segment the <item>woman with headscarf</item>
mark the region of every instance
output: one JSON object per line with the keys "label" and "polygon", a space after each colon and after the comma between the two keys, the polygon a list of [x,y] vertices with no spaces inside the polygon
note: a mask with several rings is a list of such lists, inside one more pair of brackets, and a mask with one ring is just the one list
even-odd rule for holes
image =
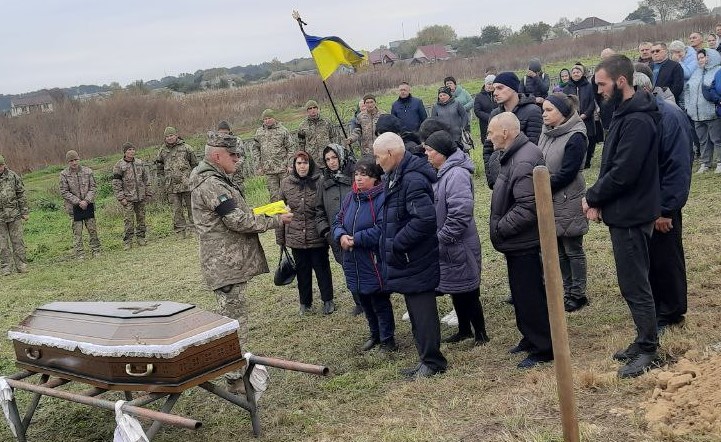
{"label": "woman with headscarf", "polygon": [[588,231],[588,222],[582,210],[581,202],[585,194],[585,180],[583,174],[583,163],[587,145],[586,126],[578,114],[578,100],[576,96],[559,93],[553,93],[543,102],[543,118],[544,124],[538,145],[542,152],[549,172],[555,219],[559,257],[564,289],[564,307],[567,312],[577,311],[589,303],[586,294],[587,268],[586,257],[583,245],[583,237]]}
{"label": "woman with headscarf", "polygon": [[580,63],[576,63],[571,70],[571,78],[562,92],[568,95],[575,95],[578,99],[578,113],[586,128],[586,135],[588,143],[585,155],[585,159],[584,168],[590,168],[591,161],[595,151],[595,132],[596,126],[594,118],[595,108],[596,110],[595,93],[593,87],[586,77],[586,71],[584,66]]}
{"label": "woman with headscarf", "polygon": [[442,122],[448,125],[450,134],[453,140],[461,142],[462,131],[468,124],[468,114],[464,107],[452,97],[452,92],[449,87],[444,86],[438,89],[438,102],[432,107],[431,117],[435,117]]}
{"label": "woman with headscarf", "polygon": [[361,346],[361,351],[368,351],[379,345],[381,352],[390,352],[398,350],[394,339],[395,325],[390,295],[384,288],[380,267],[379,244],[383,211],[383,205],[385,200],[384,187],[380,179],[382,170],[375,162],[374,157],[367,156],[360,159],[355,166],[353,189],[343,201],[342,206],[333,224],[333,236],[343,250],[343,267],[347,286],[355,298],[360,299],[369,327],[370,335],[367,341]]}
{"label": "woman with headscarf", "polygon": [[470,338],[475,338],[475,345],[484,345],[488,340],[480,297],[481,248],[474,215],[474,189],[472,176],[475,167],[467,154],[458,149],[448,133],[444,131],[438,131],[431,134],[424,142],[425,151],[429,162],[437,171],[438,179],[433,185],[439,247],[440,282],[436,290],[440,294],[450,294],[458,321],[458,332],[442,340],[447,343],[455,343]]}
{"label": "woman with headscarf", "polygon": [[335,309],[333,301],[333,288],[328,251],[328,244],[324,237],[320,235],[316,226],[316,201],[320,177],[317,173],[314,162],[310,156],[304,151],[299,151],[294,156],[293,160],[292,173],[281,181],[280,192],[281,199],[289,206],[294,216],[291,223],[276,229],[276,241],[278,245],[290,247],[296,264],[297,280],[301,315],[310,312],[312,304],[312,272],[315,272],[317,282],[323,304],[323,314],[331,314]]}
{"label": "woman with headscarf", "polygon": [[570,71],[566,68],[564,68],[560,70],[559,75],[559,80],[558,84],[554,87],[552,92],[562,92],[570,80]]}

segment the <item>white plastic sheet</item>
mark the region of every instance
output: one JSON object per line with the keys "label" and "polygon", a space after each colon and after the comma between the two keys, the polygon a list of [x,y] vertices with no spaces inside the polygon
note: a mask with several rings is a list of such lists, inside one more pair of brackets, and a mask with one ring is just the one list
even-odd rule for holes
{"label": "white plastic sheet", "polygon": [[17,437],[17,431],[14,425],[10,419],[9,410],[9,404],[13,399],[13,394],[12,389],[7,382],[4,377],[0,377],[0,403],[2,407],[4,415],[11,430],[14,436]]}
{"label": "white plastic sheet", "polygon": [[116,420],[117,426],[115,430],[113,442],[149,442],[149,441],[137,419],[123,412],[121,409],[125,401],[120,400],[115,403]]}
{"label": "white plastic sheet", "polygon": [[[250,382],[253,387],[255,391],[255,400],[258,401],[263,394],[267,389],[270,382],[270,378],[268,370],[266,366],[259,364],[254,366],[254,368],[250,375]],[[250,353],[246,353],[244,357],[248,363],[252,354]]]}

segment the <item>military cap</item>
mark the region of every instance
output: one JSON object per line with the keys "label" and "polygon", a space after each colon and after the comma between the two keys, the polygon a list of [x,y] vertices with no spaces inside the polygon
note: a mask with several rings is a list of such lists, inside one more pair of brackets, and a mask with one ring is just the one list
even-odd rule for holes
{"label": "military cap", "polygon": [[241,153],[240,147],[238,146],[237,137],[233,136],[234,135],[220,133],[213,131],[209,131],[208,136],[207,145],[214,147],[221,147],[227,149],[229,152],[239,154]]}
{"label": "military cap", "polygon": [[268,108],[263,111],[262,116],[263,119],[268,118],[274,118],[274,112],[273,110]]}
{"label": "military cap", "polygon": [[67,162],[74,160],[79,160],[79,154],[74,150],[68,150],[65,156]]}
{"label": "military cap", "polygon": [[125,142],[122,146],[122,151],[124,154],[128,150],[132,148],[132,149],[136,149],[134,145],[130,142]]}
{"label": "military cap", "polygon": [[171,126],[169,126],[165,128],[164,132],[164,136],[167,137],[173,135],[177,135],[177,129]]}
{"label": "military cap", "polygon": [[0,155],[0,165],[4,165],[6,164],[4,156]]}
{"label": "military cap", "polygon": [[314,107],[318,107],[318,105],[317,101],[313,100],[308,100],[305,105],[306,110],[311,108]]}

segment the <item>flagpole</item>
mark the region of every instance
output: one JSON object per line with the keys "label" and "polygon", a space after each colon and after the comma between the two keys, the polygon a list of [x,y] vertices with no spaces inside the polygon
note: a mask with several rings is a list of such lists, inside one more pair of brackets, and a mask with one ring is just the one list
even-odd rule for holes
{"label": "flagpole", "polygon": [[[323,85],[328,97],[342,132],[345,140],[348,138],[343,121],[342,121],[331,95],[325,80],[322,80]],[[302,25],[307,25],[301,18],[297,11],[293,11],[292,16],[297,21],[301,31],[305,38],[305,32]]]}

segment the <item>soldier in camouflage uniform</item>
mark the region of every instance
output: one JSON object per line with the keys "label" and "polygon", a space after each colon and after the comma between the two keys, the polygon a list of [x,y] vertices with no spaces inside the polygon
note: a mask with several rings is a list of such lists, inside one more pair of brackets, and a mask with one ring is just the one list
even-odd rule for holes
{"label": "soldier in camouflage uniform", "polygon": [[313,100],[310,100],[306,103],[307,117],[300,125],[297,133],[299,149],[307,152],[321,169],[325,169],[325,162],[323,158],[323,150],[330,144],[336,142],[336,130],[333,124],[327,119],[321,116],[319,110],[317,102]]}
{"label": "soldier in camouflage uniform", "polygon": [[13,262],[18,273],[28,273],[23,236],[23,227],[22,222],[29,220],[29,210],[22,180],[19,175],[7,168],[4,157],[0,154],[0,270],[4,277],[12,273]]}
{"label": "soldier in camouflage uniform", "polygon": [[[164,132],[165,142],[164,146],[159,150],[156,161],[158,177],[164,187],[173,208],[173,228],[175,233],[181,234],[194,233],[190,203],[189,178],[191,170],[199,164],[192,148],[179,137],[174,127],[167,127]],[[185,217],[184,208],[187,212],[187,222]]]}
{"label": "soldier in camouflage uniform", "polygon": [[122,145],[124,157],[116,163],[113,169],[112,184],[114,195],[123,207],[124,221],[124,232],[123,241],[125,250],[132,248],[133,236],[137,236],[137,243],[142,246],[146,244],[145,202],[151,195],[148,176],[145,164],[142,160],[135,158],[136,148],[132,143],[127,142]]}
{"label": "soldier in camouflage uniform", "polygon": [[[242,195],[245,195],[245,183],[244,185],[245,176],[243,167],[245,162],[245,153],[242,148],[242,142],[240,138],[236,137],[238,143],[239,159],[236,166],[236,170],[232,175],[232,180],[238,187]],[[234,135],[227,121],[222,121],[218,124],[217,133],[224,134]]]}
{"label": "soldier in camouflage uniform", "polygon": [[100,243],[97,232],[96,222],[94,214],[94,203],[96,192],[96,183],[92,169],[79,165],[79,155],[75,150],[71,150],[66,153],[67,168],[60,172],[60,192],[64,201],[65,209],[71,219],[73,232],[75,256],[79,259],[84,259],[83,238],[82,240],[83,224],[89,233],[89,243],[94,258],[100,254]]}
{"label": "soldier in camouflage uniform", "polygon": [[376,137],[376,125],[381,112],[377,108],[375,96],[368,94],[363,97],[365,109],[358,114],[357,119],[358,126],[354,129],[349,137],[345,141],[347,146],[351,146],[352,142],[360,141],[361,149],[361,156],[368,155],[373,155],[373,143]]}
{"label": "soldier in camouflage uniform", "polygon": [[[258,234],[290,222],[293,214],[286,214],[270,217],[254,214],[229,176],[235,172],[240,152],[237,146],[237,139],[233,136],[209,131],[204,160],[191,173],[190,179],[192,214],[199,236],[199,252],[202,273],[208,285],[215,293],[219,306],[219,313],[238,320],[240,324],[239,335],[242,349],[248,338],[248,313],[244,295],[248,281],[254,276],[270,271],[265,256]],[[242,390],[242,371],[225,374],[231,390]]]}
{"label": "soldier in camouflage uniform", "polygon": [[257,129],[253,142],[253,154],[258,161],[257,175],[266,175],[268,189],[271,203],[280,200],[280,182],[287,175],[292,157],[294,152],[294,148],[289,131],[275,119],[273,110],[267,109],[262,112],[263,125]]}

